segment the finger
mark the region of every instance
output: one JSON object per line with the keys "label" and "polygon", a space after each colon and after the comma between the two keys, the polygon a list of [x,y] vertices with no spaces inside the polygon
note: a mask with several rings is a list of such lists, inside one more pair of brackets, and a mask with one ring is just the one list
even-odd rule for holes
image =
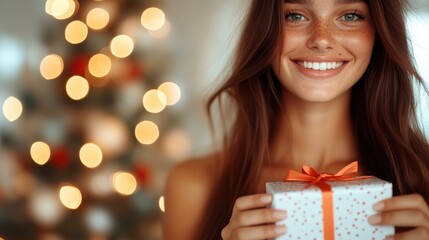
{"label": "finger", "polygon": [[230,239],[231,231],[231,225],[229,224],[224,228],[222,229],[221,234],[222,239]]}
{"label": "finger", "polygon": [[429,239],[429,230],[426,228],[414,228],[414,229],[404,232],[396,234],[391,238],[387,238],[390,240],[406,240],[410,239],[417,240],[425,240]]}
{"label": "finger", "polygon": [[387,211],[403,209],[419,209],[429,216],[429,208],[426,202],[422,196],[418,194],[410,194],[408,195],[398,196],[383,200],[375,204],[374,203],[373,209],[377,211]]}
{"label": "finger", "polygon": [[401,210],[382,212],[378,214],[370,216],[368,219],[368,222],[373,225],[392,225],[398,227],[423,227],[429,229],[429,218],[426,214],[419,210],[410,209],[408,210]]}
{"label": "finger", "polygon": [[265,225],[250,227],[239,228],[235,230],[232,234],[231,239],[236,240],[246,239],[247,240],[251,240],[268,239],[277,237],[282,235],[286,233],[287,229],[285,225],[277,225],[271,224],[273,225]]}
{"label": "finger", "polygon": [[252,209],[264,207],[272,201],[272,196],[268,194],[257,194],[253,195],[250,195],[241,197],[236,200],[233,209],[233,214],[234,214],[239,211],[247,210]]}
{"label": "finger", "polygon": [[266,209],[258,209],[245,211],[238,213],[231,218],[230,223],[232,225],[241,227],[242,226],[249,226],[275,222],[283,219],[287,217],[287,213],[286,211],[268,208],[264,208]]}

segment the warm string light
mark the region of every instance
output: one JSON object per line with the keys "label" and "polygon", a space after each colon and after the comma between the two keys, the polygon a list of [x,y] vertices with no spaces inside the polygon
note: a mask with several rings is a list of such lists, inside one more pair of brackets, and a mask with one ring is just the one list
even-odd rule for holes
{"label": "warm string light", "polygon": [[47,163],[50,158],[51,154],[51,151],[49,145],[41,141],[40,141],[33,143],[30,149],[30,154],[34,162],[40,165],[45,165],[43,164]]}
{"label": "warm string light", "polygon": [[69,43],[74,44],[78,44],[82,42],[87,38],[88,34],[88,28],[86,24],[81,21],[77,20],[71,22],[66,26],[65,33],[65,38]]}
{"label": "warm string light", "polygon": [[147,91],[143,97],[143,105],[145,109],[149,112],[154,113],[160,113],[166,107],[167,103],[167,98],[165,94],[161,91],[156,89],[152,89],[152,90]]}
{"label": "warm string light", "polygon": [[40,64],[40,72],[43,78],[47,80],[51,80],[56,78],[61,75],[64,69],[64,63],[62,58],[58,55],[54,54],[51,54],[43,58]]}
{"label": "warm string light", "polygon": [[8,97],[3,104],[3,113],[7,120],[11,122],[15,121],[16,120],[21,116],[23,109],[23,108],[22,104],[20,100],[16,98],[11,96],[12,97]]}
{"label": "warm string light", "polygon": [[164,196],[161,196],[159,199],[158,203],[159,207],[162,212],[166,212],[165,211]]}
{"label": "warm string light", "polygon": [[134,43],[133,41],[129,36],[125,35],[119,35],[115,37],[114,37],[111,42],[110,44],[110,48],[113,55],[119,58],[123,58],[127,57],[133,52],[134,48]]}
{"label": "warm string light", "polygon": [[46,12],[54,17],[57,17],[66,14],[71,6],[70,5],[70,1],[68,0],[47,0],[45,6],[45,10]]}
{"label": "warm string light", "polygon": [[93,56],[92,56],[90,60],[89,59],[88,68],[90,73],[95,77],[100,78],[104,77],[109,74],[110,70],[111,72],[112,64],[111,59],[107,56],[103,54],[97,54]]}
{"label": "warm string light", "polygon": [[161,28],[164,25],[165,21],[165,16],[164,12],[160,9],[158,8],[153,7],[149,8],[144,11],[143,12],[141,16],[141,23],[143,27],[149,30],[157,30]]}
{"label": "warm string light", "polygon": [[181,95],[180,87],[176,84],[172,82],[166,82],[162,84],[157,88],[166,96],[166,105],[170,105],[169,106],[176,104],[180,99]]}
{"label": "warm string light", "polygon": [[79,189],[71,185],[61,186],[59,193],[60,200],[63,205],[68,208],[74,210],[78,208],[82,202],[82,195]]}
{"label": "warm string light", "polygon": [[50,15],[59,20],[62,20],[67,19],[74,15],[77,10],[78,10],[79,6],[79,2],[76,0],[47,0],[45,6],[45,12]]}
{"label": "warm string light", "polygon": [[66,91],[69,97],[74,100],[80,100],[87,96],[89,92],[89,85],[88,81],[84,78],[79,76],[73,76],[67,81],[66,86]]}
{"label": "warm string light", "polygon": [[132,195],[135,191],[137,187],[137,181],[135,177],[131,174],[127,172],[118,172],[113,175],[112,180],[112,185],[115,191],[122,195]]}
{"label": "warm string light", "polygon": [[158,126],[154,123],[150,121],[143,121],[139,123],[138,123],[135,129],[135,135],[138,141],[142,144],[148,145],[152,144],[158,139],[159,135],[159,131]]}
{"label": "warm string light", "polygon": [[102,8],[94,8],[88,12],[86,19],[86,23],[88,27],[94,30],[100,30],[104,28],[108,25],[110,18],[109,12]]}
{"label": "warm string light", "polygon": [[89,168],[95,168],[95,167],[99,166],[102,161],[103,155],[101,150],[100,147],[95,144],[91,143],[87,143],[81,147],[79,154],[80,160],[81,160],[82,164]]}

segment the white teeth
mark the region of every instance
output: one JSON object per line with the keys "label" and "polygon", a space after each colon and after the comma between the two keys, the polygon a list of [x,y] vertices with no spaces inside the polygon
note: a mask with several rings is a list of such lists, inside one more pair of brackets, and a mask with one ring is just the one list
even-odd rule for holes
{"label": "white teeth", "polygon": [[335,69],[338,68],[344,64],[344,62],[315,62],[299,61],[299,64],[305,68],[316,70],[324,71],[325,70]]}

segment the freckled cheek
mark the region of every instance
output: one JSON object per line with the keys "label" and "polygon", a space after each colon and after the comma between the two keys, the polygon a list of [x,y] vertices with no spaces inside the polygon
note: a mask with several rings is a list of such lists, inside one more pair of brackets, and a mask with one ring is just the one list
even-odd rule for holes
{"label": "freckled cheek", "polygon": [[283,54],[287,53],[295,49],[300,47],[305,41],[306,43],[306,37],[308,34],[302,32],[304,31],[287,30],[287,34],[283,34],[283,42],[282,40],[283,48]]}
{"label": "freckled cheek", "polygon": [[363,31],[361,32],[352,33],[348,34],[344,34],[344,35],[341,39],[342,44],[353,54],[357,56],[361,56],[370,57],[371,55],[374,43],[374,34],[370,31]]}

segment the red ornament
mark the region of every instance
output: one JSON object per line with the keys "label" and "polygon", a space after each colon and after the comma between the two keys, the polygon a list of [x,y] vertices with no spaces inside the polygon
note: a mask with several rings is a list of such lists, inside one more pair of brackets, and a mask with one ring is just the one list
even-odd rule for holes
{"label": "red ornament", "polygon": [[66,147],[62,146],[53,150],[51,156],[51,162],[53,167],[60,170],[67,168],[69,164],[70,160],[70,153],[68,149]]}
{"label": "red ornament", "polygon": [[127,66],[127,73],[128,79],[132,80],[139,79],[143,77],[143,72],[141,68],[137,62],[133,61],[131,61]]}
{"label": "red ornament", "polygon": [[69,72],[70,76],[72,76],[76,75],[84,77],[85,75],[86,69],[88,65],[90,57],[85,54],[79,54],[81,55],[77,55],[72,58],[69,65]]}
{"label": "red ornament", "polygon": [[149,167],[144,165],[140,165],[136,167],[135,170],[134,170],[137,181],[142,185],[146,185],[149,181],[151,173],[151,171]]}

